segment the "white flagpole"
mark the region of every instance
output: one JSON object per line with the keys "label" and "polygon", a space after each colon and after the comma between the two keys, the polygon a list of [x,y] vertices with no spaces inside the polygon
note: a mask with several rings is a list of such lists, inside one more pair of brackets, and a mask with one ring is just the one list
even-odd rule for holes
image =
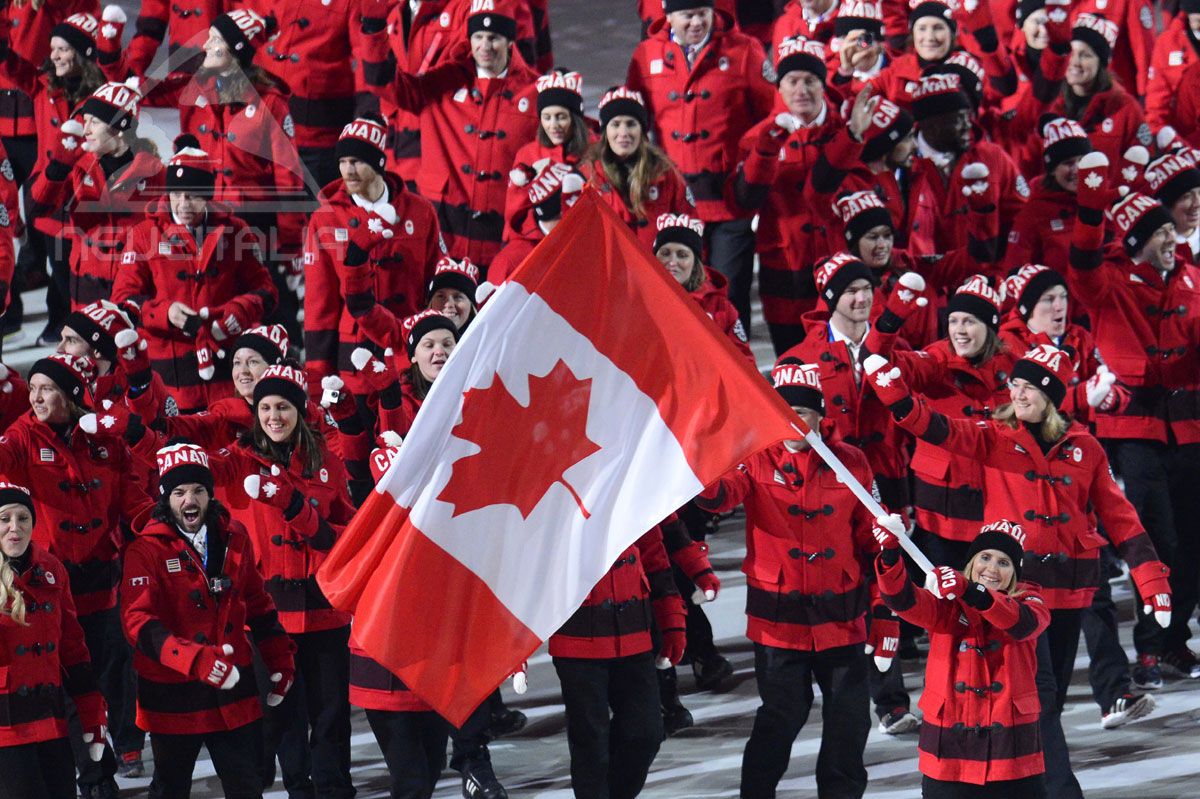
{"label": "white flagpole", "polygon": [[[804,438],[818,455],[832,468],[841,483],[847,486],[859,501],[866,507],[873,517],[885,516],[889,514],[863,485],[859,483],[840,460],[829,448],[816,431],[811,430],[804,434]],[[896,536],[901,546],[927,575],[935,569],[934,565],[906,534],[901,533]]]}

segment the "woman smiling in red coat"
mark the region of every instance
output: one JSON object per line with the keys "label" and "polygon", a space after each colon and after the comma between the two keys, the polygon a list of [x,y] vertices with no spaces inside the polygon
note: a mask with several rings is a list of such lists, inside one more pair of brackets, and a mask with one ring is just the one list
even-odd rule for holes
{"label": "woman smiling in red coat", "polygon": [[[920,739],[919,767],[923,775],[922,796],[928,799],[1016,796],[1037,799],[1046,796],[1039,724],[1040,706],[1034,677],[1037,671],[1036,641],[1049,622],[1050,613],[1033,585],[1020,582],[1025,533],[1019,524],[1001,520],[984,526],[971,544],[963,572],[943,565],[929,575],[927,591],[914,589],[901,562],[899,543],[893,531],[877,525],[873,530],[882,550],[876,564],[882,600],[901,617],[930,631],[930,647],[924,691],[920,703],[924,716]],[[898,516],[888,528],[903,529]]]}

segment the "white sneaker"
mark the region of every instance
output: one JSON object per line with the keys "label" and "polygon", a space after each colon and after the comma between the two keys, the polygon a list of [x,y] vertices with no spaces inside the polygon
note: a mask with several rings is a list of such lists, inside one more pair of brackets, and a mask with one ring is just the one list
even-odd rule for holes
{"label": "white sneaker", "polygon": [[1102,729],[1113,729],[1152,713],[1156,706],[1156,702],[1151,694],[1136,695],[1128,693],[1115,700],[1111,709],[1106,713],[1102,715],[1101,725]]}
{"label": "white sneaker", "polygon": [[910,711],[904,708],[898,708],[880,718],[879,727],[880,732],[890,735],[897,735],[909,732],[916,729],[920,723],[919,719]]}

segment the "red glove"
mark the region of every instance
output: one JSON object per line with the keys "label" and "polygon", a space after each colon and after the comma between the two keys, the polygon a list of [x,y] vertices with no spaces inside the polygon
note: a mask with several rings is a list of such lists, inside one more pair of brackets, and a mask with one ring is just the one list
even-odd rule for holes
{"label": "red glove", "polygon": [[189,676],[223,690],[230,690],[236,685],[240,678],[238,667],[228,658],[233,654],[233,646],[224,643],[219,649],[215,646],[203,646],[193,662]]}
{"label": "red glove", "polygon": [[127,439],[137,442],[146,431],[139,415],[133,413],[126,402],[103,399],[98,412],[86,414],[80,418],[78,425],[85,434]]}
{"label": "red glove", "polygon": [[1071,41],[1071,31],[1070,14],[1071,0],[1046,0],[1045,7],[1048,16],[1046,24],[1047,32],[1051,44],[1065,45]]}
{"label": "red glove", "polygon": [[[1159,565],[1156,570],[1152,563],[1144,563],[1131,573],[1143,602],[1143,613],[1148,616],[1152,613],[1159,626],[1165,628],[1170,625],[1172,606],[1171,589],[1167,578],[1166,567]],[[1156,572],[1152,577],[1146,577],[1146,573],[1152,570]]]}
{"label": "red glove", "polygon": [[214,316],[211,326],[211,333],[215,342],[219,343],[238,336],[243,332],[243,323],[233,311],[225,311],[219,308],[211,310],[204,306],[199,312],[202,319],[207,320]]}
{"label": "red glove", "polygon": [[901,546],[898,539],[899,535],[904,534],[905,523],[897,513],[888,515],[876,517],[872,527],[872,534],[882,550],[897,549]]}
{"label": "red glove", "polygon": [[336,421],[340,422],[350,418],[357,413],[357,406],[353,393],[345,389],[345,383],[341,378],[335,375],[323,377],[321,383],[322,393],[320,403],[323,408],[327,409]]}
{"label": "red glove", "polygon": [[939,598],[952,600],[962,596],[967,584],[966,578],[958,571],[948,566],[938,566],[926,576],[925,588]]}
{"label": "red glove", "polygon": [[385,350],[383,359],[378,358],[368,348],[358,347],[351,353],[351,361],[359,376],[363,377],[370,391],[375,392],[384,391],[394,386],[399,380],[399,374],[389,365],[392,359],[393,352],[390,348]]}
{"label": "red glove", "polygon": [[94,762],[98,762],[102,759],[107,743],[107,725],[102,723],[89,727],[85,727],[82,736],[83,741],[87,745],[89,758]]}
{"label": "red glove", "polygon": [[759,134],[756,149],[760,155],[770,157],[777,157],[787,138],[799,127],[799,123],[793,115],[786,111],[777,115],[775,119],[763,127]]}
{"label": "red glove", "polygon": [[898,650],[899,644],[899,620],[890,610],[882,606],[875,606],[870,623],[868,640],[864,648],[867,655],[874,654],[874,662],[877,669],[881,672],[885,672],[889,669]]}
{"label": "red glove", "polygon": [[270,674],[269,679],[272,684],[271,691],[267,694],[266,701],[267,705],[271,707],[277,706],[281,704],[286,695],[291,688],[294,682],[294,669],[281,669],[282,670]]}
{"label": "red glove", "polygon": [[687,545],[670,553],[670,560],[679,567],[698,588],[692,597],[694,604],[702,604],[715,599],[720,589],[720,581],[715,574],[708,557],[708,546],[701,542],[693,541]]}
{"label": "red glove", "polygon": [[299,300],[303,300],[305,295],[305,290],[303,256],[297,256],[289,260],[286,266],[286,271],[285,284],[290,291],[294,292]]}
{"label": "red glove", "polygon": [[923,277],[914,271],[902,274],[889,296],[884,310],[876,323],[876,327],[883,333],[891,334],[898,332],[908,318],[919,309],[928,306],[929,299],[922,295],[926,288],[926,283]]}
{"label": "red glove", "polygon": [[655,619],[662,637],[662,644],[656,664],[657,669],[665,669],[677,664],[683,656],[686,645],[686,609],[679,595],[669,595],[653,601]]}
{"label": "red glove", "polygon": [[1150,160],[1150,154],[1147,148],[1140,145],[1135,145],[1126,149],[1122,155],[1121,168],[1121,177],[1123,185],[1141,190],[1143,181],[1143,173]]}
{"label": "red glove", "polygon": [[[243,481],[243,487],[246,494],[252,499],[278,508],[282,511],[286,511],[295,504],[296,497],[300,495],[276,464],[271,466],[271,476],[265,478],[257,473],[246,476]],[[300,503],[304,502],[301,496]]]}
{"label": "red glove", "polygon": [[204,327],[199,327],[195,336],[195,345],[199,378],[205,381],[211,380],[215,373],[215,356],[216,346],[208,332]]}
{"label": "red glove", "polygon": [[1077,198],[1080,208],[1089,210],[1100,214],[1107,209],[1119,194],[1109,186],[1108,179],[1109,161],[1103,153],[1093,152],[1084,155],[1078,162],[1078,179]]}
{"label": "red glove", "polygon": [[131,387],[139,388],[149,385],[152,379],[151,366],[147,353],[148,344],[133,328],[127,328],[118,332],[114,337],[114,341],[117,348],[117,363],[126,376]]}
{"label": "red glove", "polygon": [[102,23],[99,31],[100,35],[96,38],[98,54],[98,59],[102,65],[112,64],[119,58],[122,50],[121,42],[124,29],[127,22],[127,17],[124,11],[117,5],[106,5],[102,13]]}
{"label": "red glove", "polygon": [[986,164],[979,162],[974,162],[965,165],[962,174],[964,185],[962,190],[971,211],[978,213],[992,213],[997,209],[998,188],[990,178],[990,172]]}
{"label": "red glove", "polygon": [[2,363],[0,363],[0,393],[9,394],[13,393],[13,385],[10,379],[10,371],[8,367]]}
{"label": "red glove", "polygon": [[72,118],[63,123],[60,129],[61,135],[53,138],[50,159],[60,165],[60,172],[63,167],[68,169],[76,163],[83,154],[84,132],[82,124],[76,119]]}
{"label": "red glove", "polygon": [[879,355],[874,354],[867,357],[863,365],[864,371],[877,396],[885,406],[890,406],[902,400],[912,396],[904,380],[898,367],[891,366],[886,359]]}

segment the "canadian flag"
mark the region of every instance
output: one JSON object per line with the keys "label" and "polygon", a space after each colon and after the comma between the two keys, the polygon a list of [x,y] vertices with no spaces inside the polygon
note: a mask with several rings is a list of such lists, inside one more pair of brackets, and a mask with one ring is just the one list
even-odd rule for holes
{"label": "canadian flag", "polygon": [[317,579],[332,605],[354,613],[355,636],[362,648],[456,726],[567,619],[627,546],[745,457],[782,439],[799,437],[796,416],[591,189],[483,308],[438,377],[395,460],[322,565]]}

